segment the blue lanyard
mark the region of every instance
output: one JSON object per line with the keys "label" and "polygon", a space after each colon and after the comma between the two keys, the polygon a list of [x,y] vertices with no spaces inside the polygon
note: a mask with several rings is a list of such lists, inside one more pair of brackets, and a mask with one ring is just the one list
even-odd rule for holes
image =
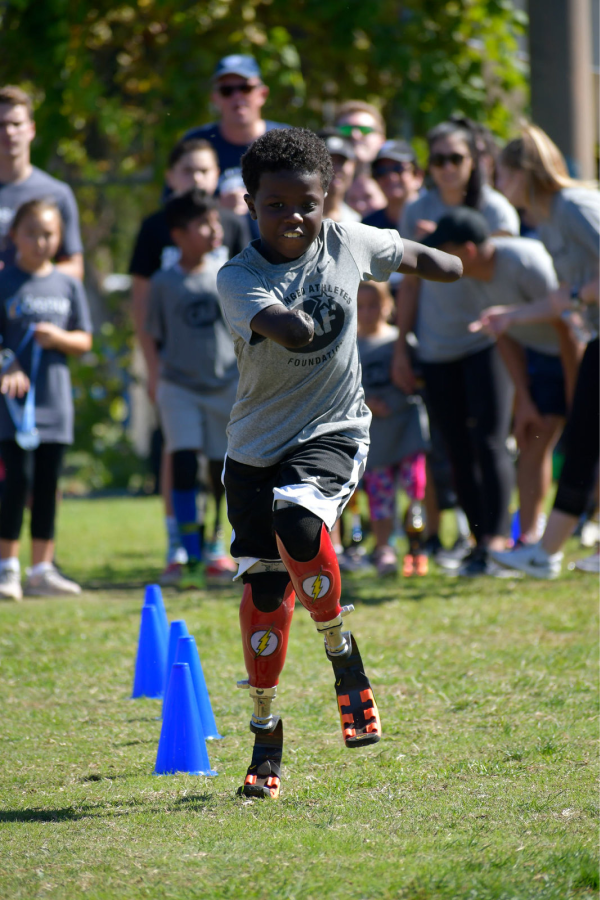
{"label": "blue lanyard", "polygon": [[36,381],[43,348],[34,339],[35,327],[30,324],[15,353],[15,358],[18,359],[29,343],[33,340],[30,377],[30,387],[23,405],[14,398],[5,395],[6,406],[16,428],[15,440],[24,450],[31,450],[39,447],[40,440],[35,421],[35,397]]}

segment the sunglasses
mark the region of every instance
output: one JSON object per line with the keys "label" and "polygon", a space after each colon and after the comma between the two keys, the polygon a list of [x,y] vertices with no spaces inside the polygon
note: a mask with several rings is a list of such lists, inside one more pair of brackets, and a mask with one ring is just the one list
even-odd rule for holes
{"label": "sunglasses", "polygon": [[243,94],[248,95],[258,87],[258,85],[243,83],[245,84],[227,85],[218,86],[217,90],[220,95],[225,98],[228,98],[239,92]]}
{"label": "sunglasses", "polygon": [[374,165],[372,170],[374,178],[379,178],[391,173],[395,173],[400,175],[408,171],[412,168],[412,164],[408,162],[399,162],[379,164]]}
{"label": "sunglasses", "polygon": [[430,156],[429,161],[430,166],[438,167],[442,168],[448,163],[456,167],[460,166],[463,162],[465,158],[465,154],[455,153],[446,154],[440,153],[435,153]]}
{"label": "sunglasses", "polygon": [[341,125],[336,127],[340,134],[345,137],[351,137],[355,131],[359,131],[364,136],[373,133],[378,130],[375,127],[362,125]]}

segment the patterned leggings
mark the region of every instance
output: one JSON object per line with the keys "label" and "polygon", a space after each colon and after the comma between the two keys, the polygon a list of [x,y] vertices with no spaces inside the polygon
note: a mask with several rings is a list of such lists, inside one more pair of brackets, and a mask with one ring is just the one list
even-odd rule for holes
{"label": "patterned leggings", "polygon": [[390,466],[374,468],[365,472],[363,478],[363,484],[369,500],[370,515],[372,520],[390,519],[394,517],[396,498],[396,493],[398,484],[407,494],[410,500],[422,501],[425,495],[426,477],[426,462],[424,453],[415,453]]}

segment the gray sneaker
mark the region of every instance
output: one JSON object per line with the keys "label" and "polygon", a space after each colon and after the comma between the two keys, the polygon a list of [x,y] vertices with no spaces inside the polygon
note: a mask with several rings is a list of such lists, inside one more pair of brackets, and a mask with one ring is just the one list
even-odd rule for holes
{"label": "gray sneaker", "polygon": [[22,600],[23,594],[20,577],[20,571],[5,568],[0,571],[0,599],[18,601]]}
{"label": "gray sneaker", "polygon": [[493,560],[503,566],[518,570],[539,579],[555,579],[560,575],[563,553],[559,552],[550,555],[538,543],[519,547],[511,551],[487,551]]}
{"label": "gray sneaker", "polygon": [[53,566],[52,566],[40,573],[32,575],[30,570],[27,570],[27,579],[24,586],[24,594],[27,596],[46,596],[77,595],[81,593],[81,587],[75,582],[66,578]]}

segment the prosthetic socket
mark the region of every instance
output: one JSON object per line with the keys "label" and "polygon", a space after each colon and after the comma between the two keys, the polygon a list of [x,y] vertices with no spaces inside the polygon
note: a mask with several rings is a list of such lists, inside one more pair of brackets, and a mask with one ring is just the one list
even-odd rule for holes
{"label": "prosthetic socket", "polygon": [[238,682],[238,687],[248,688],[254,705],[254,709],[250,725],[252,731],[271,731],[278,722],[271,714],[271,704],[276,695],[279,676],[283,668],[287,651],[289,633],[295,602],[295,597],[292,585],[288,583],[281,605],[275,611],[265,612],[258,610],[253,601],[251,584],[245,584],[239,613],[245,663],[249,681]]}
{"label": "prosthetic socket", "polygon": [[279,536],[276,534],[278,550],[288,572],[299,600],[308,611],[316,625],[318,632],[323,634],[328,655],[332,657],[345,656],[350,650],[349,642],[342,632],[344,614],[348,615],[353,610],[352,606],[342,608],[339,602],[341,594],[341,579],[337,557],[325,524],[321,529],[319,553],[311,560],[306,562],[294,560],[289,554]]}

